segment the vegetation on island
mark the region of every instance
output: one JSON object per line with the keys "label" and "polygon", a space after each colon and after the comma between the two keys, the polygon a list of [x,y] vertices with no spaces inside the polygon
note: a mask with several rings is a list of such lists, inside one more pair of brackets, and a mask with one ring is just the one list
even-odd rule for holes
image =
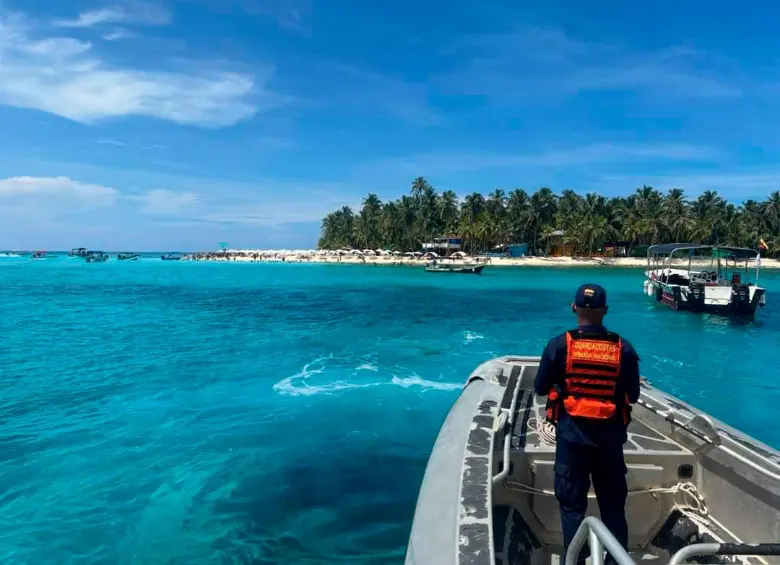
{"label": "vegetation on island", "polygon": [[568,189],[557,195],[550,188],[544,187],[529,195],[525,190],[517,189],[507,193],[499,188],[485,196],[475,191],[461,200],[450,190],[439,193],[421,176],[412,181],[410,193],[397,200],[383,203],[375,194],[367,194],[358,213],[347,206],[326,215],[322,222],[319,247],[323,249],[358,248],[418,251],[422,243],[442,235],[457,235],[463,239],[465,249],[473,253],[512,243],[528,243],[531,250],[545,251],[552,234],[558,230],[564,231],[563,242],[574,249],[576,254],[593,254],[606,243],[622,241],[632,246],[672,242],[688,242],[757,248],[760,238],[768,244],[767,256],[780,256],[780,191],[775,191],[764,201],[747,200],[740,205],[727,202],[715,192],[707,191],[689,200],[682,189],[673,188],[664,194],[646,185],[627,196],[611,198],[593,193],[582,196]]}

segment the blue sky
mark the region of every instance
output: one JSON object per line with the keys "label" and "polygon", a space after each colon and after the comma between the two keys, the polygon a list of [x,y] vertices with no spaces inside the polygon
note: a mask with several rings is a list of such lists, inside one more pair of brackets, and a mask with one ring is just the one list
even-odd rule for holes
{"label": "blue sky", "polygon": [[619,195],[647,183],[659,188],[682,187],[693,195],[712,188],[733,201],[763,197],[780,187],[779,35],[774,26],[780,7],[768,2],[619,2],[615,1],[469,2],[330,0],[188,0],[109,2],[0,0],[0,248],[212,249],[223,241],[242,247],[313,247],[323,213],[345,204],[356,206],[368,191],[396,199],[419,174],[437,187],[460,193],[546,186]]}

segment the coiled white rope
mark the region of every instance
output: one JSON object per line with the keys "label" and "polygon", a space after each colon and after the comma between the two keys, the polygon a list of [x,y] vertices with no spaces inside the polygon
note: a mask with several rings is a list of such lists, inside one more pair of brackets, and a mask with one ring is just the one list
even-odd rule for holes
{"label": "coiled white rope", "polygon": [[545,419],[532,417],[528,419],[527,426],[529,430],[538,434],[543,443],[551,446],[556,444],[556,428],[552,423]]}

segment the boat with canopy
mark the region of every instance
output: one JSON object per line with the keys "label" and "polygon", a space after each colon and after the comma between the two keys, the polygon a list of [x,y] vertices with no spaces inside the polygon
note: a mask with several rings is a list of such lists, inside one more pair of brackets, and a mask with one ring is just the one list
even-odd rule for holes
{"label": "boat with canopy", "polygon": [[766,303],[766,290],[758,285],[761,262],[760,253],[752,249],[726,246],[715,246],[684,243],[672,243],[649,247],[643,288],[647,295],[674,309],[734,316],[751,316]]}

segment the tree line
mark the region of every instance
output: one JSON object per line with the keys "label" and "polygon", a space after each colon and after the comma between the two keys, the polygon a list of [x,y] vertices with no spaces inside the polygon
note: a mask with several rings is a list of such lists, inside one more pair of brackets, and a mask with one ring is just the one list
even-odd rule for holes
{"label": "tree line", "polygon": [[574,249],[576,254],[593,254],[606,243],[622,241],[632,246],[674,242],[687,242],[756,248],[761,238],[768,244],[767,256],[780,256],[780,191],[775,191],[764,201],[747,200],[740,205],[729,203],[713,191],[706,191],[694,199],[688,199],[682,189],[673,188],[665,194],[649,186],[644,186],[628,196],[611,198],[594,193],[582,196],[568,189],[558,195],[545,186],[530,194],[518,188],[508,193],[498,188],[485,196],[475,191],[461,200],[450,189],[439,194],[424,177],[417,177],[411,184],[410,194],[393,201],[383,202],[373,193],[367,194],[358,213],[347,206],[326,215],[322,222],[319,247],[323,249],[360,248],[417,251],[424,242],[441,235],[457,235],[463,239],[465,250],[474,253],[512,243],[528,243],[531,250],[545,251],[555,230],[564,231],[563,242]]}

